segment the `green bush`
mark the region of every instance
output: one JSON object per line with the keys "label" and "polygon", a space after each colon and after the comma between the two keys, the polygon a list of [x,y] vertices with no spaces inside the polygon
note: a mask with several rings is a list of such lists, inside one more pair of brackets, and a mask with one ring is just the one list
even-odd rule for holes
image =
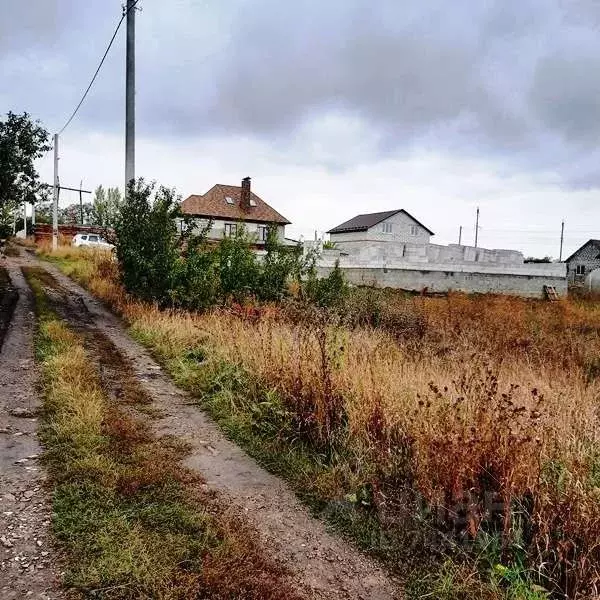
{"label": "green bush", "polygon": [[189,238],[186,249],[178,261],[174,288],[172,292],[172,300],[175,305],[194,310],[205,310],[218,303],[221,295],[219,270],[219,258],[218,251],[207,244],[206,239],[209,230],[212,223],[209,223],[200,233]]}
{"label": "green bush", "polygon": [[[212,220],[200,231],[195,231],[191,217],[183,217],[179,207],[179,199],[173,190],[161,186],[155,192],[155,186],[140,179],[130,183],[126,200],[119,205],[115,224],[116,248],[123,283],[128,292],[144,300],[196,310],[205,310],[217,304],[230,301],[241,302],[254,298],[263,301],[279,301],[288,294],[289,283],[293,280],[299,282],[308,274],[304,289],[308,300],[324,307],[341,308],[347,294],[347,286],[342,273],[337,264],[329,276],[321,281],[316,277],[315,256],[303,257],[299,247],[287,247],[279,242],[275,225],[269,227],[264,258],[260,259],[254,248],[255,239],[248,234],[243,226],[238,226],[235,236],[225,238],[215,245],[208,242],[208,234],[212,226]],[[176,219],[182,219],[186,225],[181,233],[178,229]]]}
{"label": "green bush", "polygon": [[349,288],[342,271],[339,266],[339,262],[336,261],[334,268],[326,278],[318,279],[314,265],[310,270],[306,281],[303,288],[305,297],[310,301],[322,307],[337,309],[342,309],[349,294]]}
{"label": "green bush", "polygon": [[220,242],[218,250],[219,264],[220,289],[224,300],[232,299],[239,302],[255,295],[258,289],[261,269],[256,255],[251,246],[252,241],[243,227],[238,226],[235,236],[225,238]]}
{"label": "green bush", "polygon": [[175,219],[181,216],[178,200],[174,191],[161,186],[155,193],[155,184],[146,184],[142,178],[129,183],[127,199],[120,208],[115,227],[117,240],[116,251],[122,274],[123,284],[128,291],[145,300],[154,301],[164,305],[172,297],[181,258],[181,251],[185,236],[178,231]]}
{"label": "green bush", "polygon": [[278,241],[276,226],[269,227],[265,248],[266,255],[261,266],[261,272],[257,288],[257,295],[261,300],[270,301],[279,301],[287,294],[287,284],[292,278],[299,281],[305,269],[300,256],[300,248],[286,247]]}

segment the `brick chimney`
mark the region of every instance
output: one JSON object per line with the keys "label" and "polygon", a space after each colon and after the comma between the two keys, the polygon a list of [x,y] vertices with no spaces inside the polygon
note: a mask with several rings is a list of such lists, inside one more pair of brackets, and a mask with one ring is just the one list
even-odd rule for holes
{"label": "brick chimney", "polygon": [[240,204],[241,209],[247,212],[251,210],[251,177],[245,177],[242,181],[241,189]]}

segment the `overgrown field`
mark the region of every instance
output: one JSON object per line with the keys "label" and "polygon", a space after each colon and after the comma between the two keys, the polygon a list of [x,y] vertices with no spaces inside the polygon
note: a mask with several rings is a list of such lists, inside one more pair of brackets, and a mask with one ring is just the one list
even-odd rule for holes
{"label": "overgrown field", "polygon": [[229,434],[271,469],[285,476],[306,500],[361,544],[406,576],[408,595],[417,598],[597,598],[600,594],[600,303],[568,300],[552,303],[501,297],[451,295],[446,298],[423,298],[372,290],[355,290],[338,310],[326,310],[291,300],[278,305],[232,306],[199,314],[157,308],[128,299],[120,286],[117,264],[103,255],[62,250],[53,260],[126,318],[134,334],[154,351],[181,385],[193,391]]}
{"label": "overgrown field", "polygon": [[166,600],[198,598],[261,600],[280,600],[298,597],[286,581],[284,570],[268,561],[254,541],[255,535],[238,516],[219,507],[217,500],[201,488],[199,479],[180,464],[186,450],[177,440],[157,439],[143,415],[134,410],[145,397],[134,384],[122,387],[121,400],[118,405],[108,397],[95,352],[110,350],[108,341],[76,333],[56,315],[43,287],[49,278],[45,271],[29,268],[23,271],[35,294],[39,325],[36,351],[43,370],[44,411],[41,434],[53,487],[53,530],[67,557],[66,584],[86,597],[120,600],[151,598]]}

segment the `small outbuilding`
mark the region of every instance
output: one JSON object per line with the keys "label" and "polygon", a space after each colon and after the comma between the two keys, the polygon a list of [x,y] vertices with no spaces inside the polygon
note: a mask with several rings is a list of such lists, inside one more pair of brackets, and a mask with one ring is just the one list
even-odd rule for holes
{"label": "small outbuilding", "polygon": [[591,239],[565,260],[567,267],[567,277],[570,285],[583,285],[588,274],[594,270],[600,268],[600,240],[596,239]]}

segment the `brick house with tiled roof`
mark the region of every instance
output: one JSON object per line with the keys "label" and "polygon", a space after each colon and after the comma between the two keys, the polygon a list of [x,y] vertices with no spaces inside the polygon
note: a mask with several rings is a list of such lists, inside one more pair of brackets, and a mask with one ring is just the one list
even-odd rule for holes
{"label": "brick house with tiled roof", "polygon": [[211,218],[213,222],[208,238],[217,240],[227,236],[234,235],[238,227],[243,225],[248,233],[255,235],[257,244],[261,245],[266,241],[267,231],[270,225],[277,226],[278,236],[281,241],[285,241],[285,228],[290,222],[252,191],[250,177],[242,179],[242,186],[235,186],[219,184],[215,185],[204,195],[191,195],[180,204],[183,213],[193,217],[197,220],[199,227],[204,226]]}

